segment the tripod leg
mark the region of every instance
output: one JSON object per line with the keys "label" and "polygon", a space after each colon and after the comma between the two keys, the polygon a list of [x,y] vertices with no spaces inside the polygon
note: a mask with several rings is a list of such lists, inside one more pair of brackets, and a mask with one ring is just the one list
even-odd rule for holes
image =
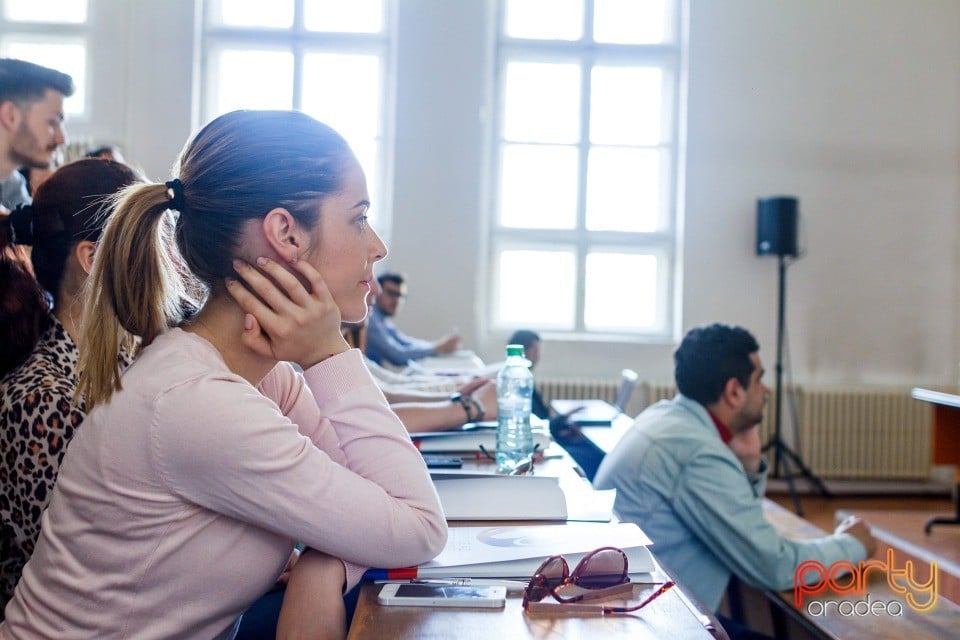
{"label": "tripod leg", "polygon": [[798,454],[785,445],[782,445],[785,456],[789,457],[793,462],[800,472],[817,490],[823,497],[830,498],[834,497],[822,480],[809,469]]}
{"label": "tripod leg", "polygon": [[787,484],[789,493],[793,504],[795,513],[802,518],[803,511],[796,488],[794,477],[788,456],[787,455],[788,449],[782,442],[778,441],[774,444],[775,452],[775,458],[782,466],[783,472],[783,476]]}

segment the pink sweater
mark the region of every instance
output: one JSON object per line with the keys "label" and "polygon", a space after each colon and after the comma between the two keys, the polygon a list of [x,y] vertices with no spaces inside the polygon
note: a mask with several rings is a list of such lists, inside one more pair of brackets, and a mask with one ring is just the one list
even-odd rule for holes
{"label": "pink sweater", "polygon": [[67,451],[34,554],[26,566],[0,629],[2,638],[230,638],[238,616],[277,580],[296,540],[345,560],[348,586],[356,584],[366,566],[404,566],[425,562],[443,549],[447,530],[441,507],[421,457],[364,366],[360,351],[352,350],[322,362],[299,376],[287,363],[276,366],[256,389],[228,369],[213,345],[198,336],[177,329],[164,334],[148,347],[122,378],[123,390],[89,414]]}

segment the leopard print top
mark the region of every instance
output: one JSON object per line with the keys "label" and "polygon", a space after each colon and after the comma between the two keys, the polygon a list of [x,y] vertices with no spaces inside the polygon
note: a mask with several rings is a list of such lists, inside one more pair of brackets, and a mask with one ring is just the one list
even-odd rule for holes
{"label": "leopard print top", "polygon": [[74,404],[73,396],[77,383],[78,349],[59,321],[52,317],[52,324],[40,339],[35,349],[25,362],[0,379],[0,606],[4,606],[11,597],[24,565],[32,553],[40,531],[40,516],[48,503],[66,447],[85,416],[84,403]]}

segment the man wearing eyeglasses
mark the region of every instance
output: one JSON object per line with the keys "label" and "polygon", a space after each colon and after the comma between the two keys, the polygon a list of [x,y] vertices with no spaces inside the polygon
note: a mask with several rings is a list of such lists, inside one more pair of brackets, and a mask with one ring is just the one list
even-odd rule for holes
{"label": "man wearing eyeglasses", "polygon": [[[598,489],[617,488],[615,508],[622,519],[639,524],[653,541],[655,553],[705,605],[716,611],[732,573],[755,587],[776,590],[792,589],[795,570],[802,561],[817,560],[827,565],[842,560],[858,563],[875,552],[876,545],[865,522],[856,518],[847,519],[829,537],[800,541],[783,539],[764,517],[762,505],[767,469],[766,461],[762,458],[759,428],[769,390],[760,380],[764,372],[755,338],[744,328],[716,324],[689,331],[674,354],[678,395],[646,409],[601,464],[594,483]],[[729,629],[732,637],[757,637],[747,630],[738,636]]]}
{"label": "man wearing eyeglasses", "polygon": [[61,72],[28,62],[9,58],[0,59],[0,180],[6,182],[3,191],[4,201],[0,213],[7,213],[12,206],[21,202],[29,202],[20,177],[13,175],[20,166],[35,168],[49,168],[54,153],[66,140],[63,124],[63,100],[74,93],[73,81],[70,76]]}
{"label": "man wearing eyeglasses", "polygon": [[380,290],[370,311],[367,329],[365,356],[374,362],[382,365],[384,361],[397,366],[404,366],[411,360],[417,360],[430,356],[449,354],[459,347],[461,337],[454,333],[433,342],[408,336],[397,328],[392,319],[396,315],[402,299],[406,296],[405,281],[402,275],[395,273],[384,273],[378,277]]}

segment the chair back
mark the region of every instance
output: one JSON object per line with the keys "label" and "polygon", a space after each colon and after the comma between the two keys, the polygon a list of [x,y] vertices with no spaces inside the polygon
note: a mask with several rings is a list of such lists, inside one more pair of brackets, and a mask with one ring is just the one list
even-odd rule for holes
{"label": "chair back", "polygon": [[621,372],[621,380],[617,395],[613,404],[623,413],[633,394],[638,378],[638,373],[631,369],[623,369]]}

